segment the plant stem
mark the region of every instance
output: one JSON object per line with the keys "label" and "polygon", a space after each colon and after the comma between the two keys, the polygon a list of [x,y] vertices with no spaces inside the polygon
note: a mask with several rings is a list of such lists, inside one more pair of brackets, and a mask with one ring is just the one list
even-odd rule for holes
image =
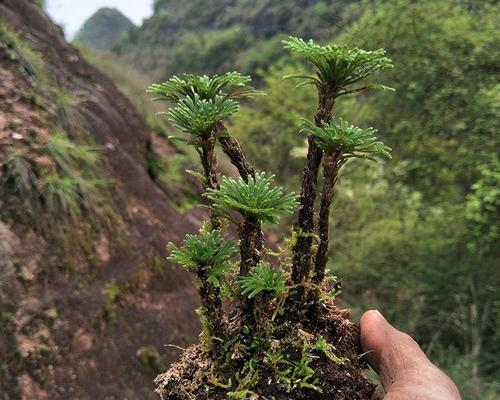
{"label": "plant stem", "polygon": [[[261,261],[261,253],[264,243],[261,226],[261,222],[256,217],[246,216],[239,230],[240,242],[240,253],[241,257],[240,266],[240,276],[246,276],[255,265]],[[242,322],[253,330],[256,326],[255,303],[255,299],[250,299],[245,296],[243,296],[241,300],[241,305],[243,320]]]}
{"label": "plant stem", "polygon": [[[260,222],[250,218],[246,217],[240,233],[241,241],[241,260],[242,258],[240,273],[242,275],[247,275],[252,266],[256,265],[260,260],[260,253],[264,244],[264,240]],[[225,126],[221,120],[217,125],[216,130],[216,136],[218,136],[224,152],[228,156],[232,163],[237,169],[242,179],[247,182],[250,177],[255,177],[255,170],[246,159],[240,145],[237,140],[233,138],[229,135]]]}
{"label": "plant stem", "polygon": [[[200,157],[204,172],[205,180],[205,188],[217,190],[220,188],[217,174],[217,159],[215,151],[215,146],[216,142],[214,136],[210,134],[210,136],[202,140],[202,148],[199,152]],[[219,229],[221,225],[220,219],[212,209],[210,212],[211,229]]]}
{"label": "plant stem", "polygon": [[[316,187],[318,173],[322,158],[322,151],[315,143],[315,139],[311,134],[308,138],[309,145],[306,164],[304,169],[300,200],[299,212],[297,225],[300,233],[293,251],[292,281],[296,284],[302,283],[308,276],[311,266],[311,248],[313,239],[312,235],[314,231],[314,207],[317,191]],[[335,99],[334,95],[331,91],[320,88],[319,93],[319,103],[315,118],[316,125],[320,125],[322,121],[327,122],[331,121]]]}
{"label": "plant stem", "polygon": [[341,165],[335,154],[328,154],[324,156],[323,167],[323,174],[324,180],[323,191],[321,199],[320,209],[318,221],[318,230],[320,241],[315,261],[315,271],[313,281],[318,284],[322,282],[325,276],[325,270],[328,259],[329,237],[329,217],[331,204],[334,196],[334,186],[337,180],[339,170]]}
{"label": "plant stem", "polygon": [[[200,285],[198,289],[202,304],[207,316],[210,320],[210,324],[213,330],[208,334],[213,338],[224,339],[226,332],[224,321],[221,297],[219,288],[208,282],[208,278],[206,270],[203,268],[198,268],[197,275],[200,281]],[[219,340],[214,340],[212,344],[212,351],[217,354],[218,351],[218,346]]]}
{"label": "plant stem", "polygon": [[222,121],[217,124],[216,131],[217,136],[219,137],[219,141],[225,154],[228,156],[232,164],[237,168],[240,175],[245,182],[247,182],[250,176],[255,176],[255,171],[253,167],[249,164],[245,157],[243,153],[240,145],[237,140],[232,137],[228,134],[227,130]]}
{"label": "plant stem", "polygon": [[261,251],[263,247],[263,239],[260,221],[256,218],[250,216],[246,216],[240,230],[240,251],[241,255],[240,274],[242,276],[248,275],[252,267],[256,265],[261,260]]}
{"label": "plant stem", "polygon": [[[223,314],[222,302],[219,288],[208,282],[207,271],[203,268],[198,268],[198,277],[200,281],[199,293],[202,304],[208,318],[213,329],[209,336],[221,339],[225,338],[224,312]],[[199,153],[204,172],[205,180],[205,189],[208,188],[216,190],[220,188],[217,173],[217,159],[215,151],[216,140],[212,134],[202,140],[202,148]],[[221,225],[221,220],[214,210],[210,208],[210,222],[212,230],[220,229]],[[215,340],[212,344],[212,350],[214,354],[218,354],[218,345],[219,341]]]}

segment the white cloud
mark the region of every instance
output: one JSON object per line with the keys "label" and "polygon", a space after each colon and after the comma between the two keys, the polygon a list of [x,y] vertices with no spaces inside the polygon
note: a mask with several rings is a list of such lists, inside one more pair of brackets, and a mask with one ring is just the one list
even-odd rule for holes
{"label": "white cloud", "polygon": [[136,24],[141,24],[142,20],[150,16],[152,12],[152,8],[153,0],[46,0],[46,8],[48,13],[54,21],[62,25],[69,39],[72,39],[84,22],[96,11],[102,7],[113,7],[118,9]]}

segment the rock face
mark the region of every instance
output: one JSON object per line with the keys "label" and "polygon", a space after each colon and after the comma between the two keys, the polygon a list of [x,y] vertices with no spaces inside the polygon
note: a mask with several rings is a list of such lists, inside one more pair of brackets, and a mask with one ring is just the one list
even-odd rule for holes
{"label": "rock face", "polygon": [[118,10],[113,8],[101,8],[86,21],[76,36],[75,41],[84,46],[94,49],[111,49],[124,35],[128,30],[134,27],[134,24]]}
{"label": "rock face", "polygon": [[[38,146],[57,129],[64,129],[71,141],[81,137],[102,147],[102,175],[109,184],[102,197],[73,219],[49,216],[43,206],[36,212],[27,208],[24,196],[0,196],[0,399],[153,399],[153,380],[158,368],[168,365],[178,357],[178,350],[165,344],[174,344],[185,347],[194,342],[199,328],[194,312],[197,302],[194,286],[185,272],[165,262],[165,244],[169,241],[180,241],[186,231],[194,231],[202,216],[192,212],[182,215],[173,207],[168,189],[160,189],[149,177],[145,163],[145,153],[153,141],[161,140],[143,121],[130,102],[118,92],[111,80],[83,60],[78,51],[65,42],[62,32],[40,10],[34,0],[0,0],[0,32],[14,32],[20,43],[0,35],[0,178],[10,151],[22,151],[26,154],[36,153]],[[45,156],[31,159],[42,170],[53,170],[55,161]],[[146,347],[156,357],[150,366],[139,356]],[[45,73],[43,77],[30,71],[33,64],[41,64]],[[14,208],[18,204],[17,213],[8,213],[6,204]],[[22,48],[28,59],[17,54],[16,46]]]}

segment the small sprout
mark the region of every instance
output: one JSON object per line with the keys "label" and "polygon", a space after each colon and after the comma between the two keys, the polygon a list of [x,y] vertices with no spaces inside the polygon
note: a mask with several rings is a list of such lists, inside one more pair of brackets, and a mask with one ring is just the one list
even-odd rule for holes
{"label": "small sprout", "polygon": [[375,160],[375,157],[384,157],[391,158],[391,149],[378,140],[375,135],[378,131],[373,128],[362,129],[349,124],[345,121],[340,119],[334,119],[328,123],[324,122],[319,127],[309,120],[304,119],[302,123],[301,131],[316,137],[316,144],[327,153],[335,154],[340,159],[345,161],[350,158],[362,158],[371,160]]}
{"label": "small sprout", "polygon": [[313,349],[318,351],[322,353],[331,361],[337,364],[344,364],[347,360],[346,358],[342,357],[338,357],[332,353],[332,352],[329,345],[326,340],[322,337],[320,337],[315,343],[313,346]]}
{"label": "small sprout", "polygon": [[277,223],[279,219],[280,214],[292,213],[297,201],[297,197],[294,193],[284,194],[281,187],[271,187],[274,176],[265,177],[265,173],[257,173],[254,177],[250,177],[246,183],[242,178],[236,180],[226,177],[222,177],[219,190],[208,189],[205,196],[213,202],[213,206],[229,218],[229,214],[233,209],[245,217],[253,217],[263,222]]}
{"label": "small sprout", "polygon": [[220,282],[225,273],[231,269],[232,265],[229,260],[237,254],[237,250],[233,241],[224,242],[221,234],[217,231],[212,231],[208,232],[203,232],[198,235],[186,235],[182,247],[179,248],[172,243],[168,244],[171,254],[168,259],[181,265],[191,272],[197,274],[199,269],[204,270],[208,276],[207,280],[216,286],[220,286]]}
{"label": "small sprout", "polygon": [[284,293],[286,289],[285,282],[285,275],[283,271],[274,271],[272,267],[264,263],[259,263],[251,270],[248,276],[243,276],[239,278],[242,291],[241,293],[249,298],[253,298],[261,292],[270,292],[279,296]]}

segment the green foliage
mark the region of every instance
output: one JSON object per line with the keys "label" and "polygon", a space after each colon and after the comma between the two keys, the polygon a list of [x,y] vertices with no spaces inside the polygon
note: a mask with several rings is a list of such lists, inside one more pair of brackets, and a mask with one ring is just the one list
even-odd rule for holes
{"label": "green foliage", "polygon": [[384,157],[391,158],[390,153],[391,149],[378,140],[375,135],[377,131],[373,128],[362,129],[352,125],[339,118],[326,123],[324,121],[320,127],[309,120],[303,119],[302,124],[302,131],[315,137],[317,145],[325,152],[335,154],[341,161],[345,161],[350,158],[359,158],[373,160],[377,157]]}
{"label": "green foliage", "polygon": [[156,347],[152,346],[141,346],[136,352],[136,356],[143,369],[152,375],[156,375],[160,373],[166,369],[166,367],[162,360],[160,355]]}
{"label": "green foliage", "polygon": [[53,216],[60,217],[67,215],[74,217],[78,216],[83,208],[89,205],[94,199],[96,195],[95,189],[108,183],[99,178],[97,166],[99,159],[99,151],[97,147],[77,144],[70,141],[63,132],[52,134],[45,143],[39,148],[40,154],[32,154],[24,149],[13,150],[7,153],[5,162],[0,173],[0,192],[6,199],[10,199],[8,210],[14,210],[18,208],[14,199],[18,198],[22,199],[26,214],[34,216],[39,209],[43,207]]}
{"label": "green foliage", "polygon": [[[500,62],[497,47],[500,36],[493,16],[498,13],[498,5],[483,3],[472,12],[456,2],[449,0],[432,1],[428,0],[412,3],[402,0],[395,0],[385,3],[379,2],[376,7],[367,7],[361,18],[336,40],[348,43],[362,43],[366,47],[372,47],[382,42],[398,67],[383,73],[383,79],[392,82],[398,96],[382,96],[376,99],[368,97],[354,99],[343,108],[349,121],[355,116],[357,123],[377,127],[394,150],[395,161],[404,160],[405,168],[400,171],[399,179],[419,189],[427,197],[434,198],[442,196],[444,201],[454,201],[468,192],[478,178],[478,166],[489,162],[490,156],[498,147],[498,132],[500,128],[497,66]],[[396,24],[384,23],[396,20]]]}
{"label": "green foliage", "polygon": [[238,212],[245,217],[252,217],[264,222],[276,223],[279,219],[280,214],[292,213],[297,201],[295,193],[284,194],[281,187],[271,187],[274,176],[266,177],[265,173],[257,173],[254,177],[250,177],[247,183],[241,177],[237,180],[226,177],[222,177],[219,190],[208,189],[204,195],[213,202],[213,207],[222,212],[225,216],[230,217],[230,212],[234,210]]}
{"label": "green foliage", "polygon": [[100,151],[99,147],[79,144],[70,141],[64,132],[56,132],[49,137],[45,145],[46,151],[51,157],[66,174],[79,173],[87,173],[93,169],[100,157]]}
{"label": "green foliage", "polygon": [[110,282],[112,283],[108,283],[105,287],[105,294],[108,304],[112,305],[116,303],[122,296],[123,294],[123,290],[119,285],[114,282]]}
{"label": "green foliage", "polygon": [[238,110],[239,106],[237,102],[233,100],[224,98],[218,95],[213,99],[206,100],[195,94],[192,98],[190,97],[180,100],[177,107],[169,111],[168,115],[170,120],[174,126],[183,131],[191,134],[195,137],[189,143],[195,146],[201,145],[199,139],[205,137],[211,133],[217,123],[223,119],[231,116]]}
{"label": "green foliage", "polygon": [[471,193],[467,196],[465,213],[470,227],[470,234],[471,238],[470,247],[476,250],[479,245],[484,251],[486,246],[493,248],[499,242],[500,234],[498,223],[500,220],[500,190],[499,186],[500,178],[500,162],[496,157],[490,164],[479,167],[481,176],[477,182],[472,187]]}
{"label": "green foliage", "polygon": [[309,365],[314,361],[314,357],[311,353],[312,347],[307,341],[304,341],[299,350],[299,358],[295,360],[285,357],[281,348],[274,352],[265,353],[269,362],[274,370],[277,379],[279,383],[284,384],[288,393],[292,393],[294,389],[302,387],[321,392],[321,390],[317,385],[317,379],[315,376],[314,369]]}
{"label": "green foliage", "polygon": [[300,38],[291,37],[287,40],[283,41],[285,47],[301,55],[316,67],[316,76],[289,75],[288,78],[302,78],[306,80],[304,83],[312,83],[320,87],[326,87],[337,96],[347,94],[366,89],[375,89],[380,88],[387,89],[387,87],[379,85],[369,85],[361,88],[359,87],[351,89],[350,86],[355,84],[377,71],[392,67],[391,60],[385,56],[385,50],[381,49],[374,51],[367,51],[356,48],[349,49],[346,45],[337,45],[321,46],[315,43],[311,40],[307,42]]}
{"label": "green foliage", "polygon": [[2,197],[7,195],[7,193],[16,193],[28,204],[35,203],[39,194],[38,191],[38,178],[34,169],[33,165],[27,155],[26,150],[16,150],[7,154],[0,176],[0,193],[2,193]]}
{"label": "green foliage", "polygon": [[229,72],[225,74],[209,76],[205,75],[201,76],[189,74],[184,74],[182,79],[174,76],[167,81],[161,84],[154,84],[149,87],[147,93],[158,95],[154,100],[168,100],[178,102],[187,97],[194,99],[196,94],[203,100],[214,100],[220,95],[224,100],[232,98],[238,98],[252,96],[260,93],[248,85],[251,81],[250,76],[246,76],[236,72]]}
{"label": "green foliage", "polygon": [[97,49],[111,49],[119,40],[123,38],[128,31],[134,27],[134,24],[118,10],[114,8],[101,8],[92,15],[84,24],[78,33],[74,40],[77,44]]}
{"label": "green foliage", "polygon": [[325,337],[319,337],[312,347],[314,350],[318,351],[324,355],[331,361],[337,364],[342,364],[344,363],[348,360],[344,358],[341,358],[333,354],[329,345],[325,339],[323,338]]}
{"label": "green foliage", "polygon": [[[278,44],[284,33],[291,32],[316,39],[325,39],[335,31],[347,6],[355,0],[314,0],[310,1],[294,0],[283,2],[236,0],[229,7],[226,2],[191,0],[182,2],[160,1],[155,9],[155,13],[132,37],[124,39],[117,48],[122,59],[153,76],[167,77],[182,71],[186,71],[197,74],[225,72],[236,68],[254,74],[261,66],[266,69],[273,62],[282,57],[283,53]],[[322,13],[314,6],[319,3],[323,3]]]}
{"label": "green foliage", "polygon": [[55,215],[62,213],[68,214],[73,217],[79,215],[81,208],[84,204],[83,190],[88,189],[87,185],[92,185],[92,183],[69,176],[62,176],[57,173],[45,175],[43,181],[43,186],[41,190],[41,194],[44,200],[46,206],[51,213]]}
{"label": "green foliage", "polygon": [[0,18],[0,48],[5,48],[7,56],[18,65],[19,70],[25,75],[30,83],[34,87],[40,87],[46,84],[47,78],[47,73],[43,57],[40,53],[25,41],[20,35],[15,32]]}
{"label": "green foliage", "polygon": [[286,289],[285,284],[285,275],[283,271],[276,271],[270,266],[264,263],[259,263],[251,270],[248,276],[242,276],[238,278],[242,289],[241,293],[249,298],[253,298],[261,292],[269,292],[278,296],[284,293]]}
{"label": "green foliage", "polygon": [[179,248],[172,243],[167,244],[172,253],[168,258],[169,260],[179,264],[191,272],[197,274],[199,269],[205,270],[208,276],[208,281],[217,286],[221,285],[219,279],[228,271],[233,267],[229,260],[237,254],[237,250],[233,241],[225,242],[219,231],[215,231],[202,232],[198,235],[186,235],[181,248]]}

